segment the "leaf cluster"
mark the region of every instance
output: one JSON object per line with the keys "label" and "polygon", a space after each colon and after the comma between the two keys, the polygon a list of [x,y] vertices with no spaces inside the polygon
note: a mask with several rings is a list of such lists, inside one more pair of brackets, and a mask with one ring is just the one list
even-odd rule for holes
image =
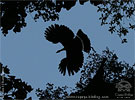
{"label": "leaf cluster", "polygon": [[[5,37],[8,33],[8,31],[13,29],[14,33],[22,31],[21,30],[21,28],[26,27],[27,23],[25,21],[27,15],[30,14],[32,18],[36,21],[39,17],[42,17],[44,21],[48,21],[50,20],[54,21],[54,20],[58,19],[58,14],[56,12],[56,7],[54,3],[50,0],[46,0],[40,1],[42,0],[30,1],[2,1],[4,0],[0,1],[0,6],[1,10],[0,11],[1,25],[0,25],[2,32],[4,35]],[[31,15],[34,14],[34,17]]]}
{"label": "leaf cluster", "polygon": [[41,88],[36,89],[36,93],[37,97],[41,100],[45,99],[50,100],[61,100],[62,98],[62,100],[66,98],[69,94],[68,95],[67,88],[69,87],[65,86],[61,87],[57,86],[59,87],[54,86],[54,84],[48,83],[46,85],[46,89],[44,90],[39,89]]}
{"label": "leaf cluster", "polygon": [[104,70],[104,80],[107,82],[111,83],[115,83],[123,79],[130,78],[134,77],[133,76],[134,71],[133,67],[129,65],[129,64],[124,61],[118,61],[118,56],[113,52],[115,51],[110,51],[109,48],[105,48],[107,49],[102,52],[102,55],[99,54],[94,51],[92,52],[94,53],[90,53],[85,64],[84,65],[82,72],[81,70],[82,75],[81,73],[80,83],[83,83],[87,85],[90,81],[91,80],[93,79],[94,75],[96,75],[99,68],[100,68],[102,60],[104,59],[102,58],[106,58],[107,59],[105,63],[103,68]]}
{"label": "leaf cluster", "polygon": [[118,37],[119,36],[122,41],[122,43],[126,43],[127,42],[126,38],[122,37],[125,36],[129,33],[130,28],[131,30],[135,30],[135,23],[134,25],[135,19],[134,21],[135,13],[135,1],[133,0],[105,0],[103,4],[102,5],[98,5],[98,10],[96,11],[101,13],[101,15],[99,19],[100,21],[101,19],[101,25],[105,25],[108,24],[109,26],[108,32],[109,30],[112,33],[117,33]]}
{"label": "leaf cluster", "polygon": [[2,94],[0,95],[2,99],[3,98],[4,100],[8,100],[11,99],[9,100],[20,99],[25,99],[27,98],[27,94],[31,92],[33,89],[32,87],[25,82],[20,79],[16,78],[16,76],[10,75],[10,71],[8,67],[7,66],[3,66],[3,65],[4,64],[0,63],[0,70],[1,68],[0,73],[0,91]]}

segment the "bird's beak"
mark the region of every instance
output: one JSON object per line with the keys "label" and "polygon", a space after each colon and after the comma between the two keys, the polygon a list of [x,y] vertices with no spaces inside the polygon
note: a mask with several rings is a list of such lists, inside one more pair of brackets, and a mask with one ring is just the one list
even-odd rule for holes
{"label": "bird's beak", "polygon": [[61,51],[59,50],[57,51],[55,52],[58,53]]}
{"label": "bird's beak", "polygon": [[55,52],[58,53],[62,51],[66,49],[64,48],[61,49]]}

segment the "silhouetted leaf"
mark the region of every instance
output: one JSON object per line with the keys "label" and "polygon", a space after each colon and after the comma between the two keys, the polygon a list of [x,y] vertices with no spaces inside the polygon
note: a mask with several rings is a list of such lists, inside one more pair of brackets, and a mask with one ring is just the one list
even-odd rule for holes
{"label": "silhouetted leaf", "polygon": [[4,73],[6,74],[10,74],[10,72],[8,68],[6,67],[8,66],[4,67]]}
{"label": "silhouetted leaf", "polygon": [[[0,86],[2,87],[0,91],[1,91],[5,99],[3,100],[8,100],[21,99],[25,99],[27,96],[28,92],[31,92],[33,90],[31,86],[26,84],[24,81],[23,83],[21,79],[16,79],[15,76],[11,75],[10,74],[9,72],[11,71],[6,67],[8,66],[2,66],[4,70],[4,75],[2,76],[0,76],[1,79],[0,80],[1,80],[0,82]],[[1,84],[1,82],[2,80],[3,84]],[[4,87],[4,91],[2,90]]]}
{"label": "silhouetted leaf", "polygon": [[127,39],[123,39],[122,42],[123,43],[127,43]]}

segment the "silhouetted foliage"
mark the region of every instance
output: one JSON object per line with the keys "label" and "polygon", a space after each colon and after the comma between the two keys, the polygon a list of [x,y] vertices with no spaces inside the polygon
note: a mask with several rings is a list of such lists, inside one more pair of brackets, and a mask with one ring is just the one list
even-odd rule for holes
{"label": "silhouetted foliage", "polygon": [[76,37],[75,37],[73,32],[67,27],[63,25],[59,25],[55,24],[55,25],[48,26],[50,27],[46,29],[45,34],[46,39],[51,42],[55,44],[60,43],[64,46],[64,48],[60,50],[57,51],[58,54],[61,51],[65,50],[66,52],[66,58],[62,59],[60,64],[59,65],[59,70],[64,76],[66,73],[66,68],[67,70],[69,75],[74,75],[74,72],[78,72],[82,66],[83,64],[83,52],[81,51],[86,51],[84,52],[89,53],[91,48],[90,45],[90,41],[88,37],[83,33],[81,29],[78,30]]}
{"label": "silhouetted foliage", "polygon": [[105,0],[90,0],[90,3],[94,5],[95,6],[97,6],[104,3]]}
{"label": "silhouetted foliage", "polygon": [[[75,5],[77,1],[77,0],[56,0],[56,8],[57,10],[55,11],[60,12],[62,8],[67,9],[65,10],[70,10],[74,5],[75,7]],[[83,5],[85,2],[90,1],[90,3],[96,6],[103,3],[103,0],[78,0],[80,4]]]}
{"label": "silhouetted foliage", "polygon": [[0,95],[1,99],[6,100],[10,100],[21,99],[25,99],[27,98],[27,94],[31,92],[33,90],[32,87],[25,82],[20,79],[17,79],[16,76],[10,75],[10,71],[8,67],[7,66],[3,66],[2,62],[1,64],[0,62],[0,70],[1,68],[0,73],[0,90],[1,94]]}
{"label": "silhouetted foliage", "polygon": [[26,27],[26,24],[25,19],[28,13],[29,14],[34,14],[34,18],[35,22],[39,17],[42,17],[44,21],[48,21],[50,20],[54,21],[54,20],[58,19],[58,14],[56,12],[56,7],[54,3],[50,0],[39,0],[31,1],[27,0],[29,1],[22,0],[24,1],[19,0],[21,1],[7,1],[4,0],[0,1],[0,8],[1,8],[0,12],[1,24],[0,26],[3,34],[6,36],[7,33],[8,35],[8,31],[12,29],[16,34],[16,32],[20,32],[21,30],[21,28]]}
{"label": "silhouetted foliage", "polygon": [[[134,15],[135,9],[135,1],[133,0],[79,0],[79,1],[82,6],[85,2],[90,1],[90,3],[97,7],[98,7],[97,13],[98,12],[102,13],[101,14],[101,17],[98,19],[101,20],[101,26],[104,25],[108,24],[109,26],[108,32],[109,30],[112,33],[117,33],[120,38],[122,41],[122,43],[126,43],[127,41],[127,39],[122,36],[126,36],[129,32],[130,28],[131,30],[135,30],[135,23],[134,25],[135,19],[134,21],[135,13]],[[62,11],[61,10],[61,8],[67,8],[65,9],[69,10],[74,6],[75,6],[77,0],[72,1],[72,2],[70,1],[56,0],[57,2],[56,1],[57,6],[56,7],[58,12]],[[66,3],[67,2],[69,3]],[[65,6],[66,5],[68,6]]]}
{"label": "silhouetted foliage", "polygon": [[[62,97],[60,96],[64,94],[62,94],[56,95],[59,97],[55,98],[55,92],[53,92],[57,89],[53,89],[54,85],[51,85],[51,87],[49,90],[48,86],[45,90],[37,89],[37,93],[39,98],[43,98],[46,99],[46,90],[48,94],[50,98],[49,99],[53,98],[53,100],[58,98],[63,100],[64,99],[70,99],[68,100],[74,99],[81,98],[81,96],[101,96],[106,96],[110,99],[117,99],[117,96],[114,94],[118,92],[117,91],[116,84],[121,81],[123,80],[128,81],[131,85],[132,87],[130,92],[128,93],[134,94],[134,70],[132,65],[132,67],[128,64],[126,62],[118,61],[118,57],[117,56],[114,52],[112,52],[107,48],[108,49],[104,50],[102,54],[99,54],[94,51],[90,53],[87,59],[87,61],[84,65],[83,70],[82,68],[81,75],[79,83],[78,81],[75,88],[71,93],[67,92],[68,87],[67,89],[62,88],[59,90],[64,91],[67,93],[66,96]],[[131,96],[130,99],[133,99],[133,96]],[[90,98],[88,99],[92,99],[94,98]],[[104,99],[106,98],[101,98]],[[97,99],[96,97],[95,99]]]}
{"label": "silhouetted foliage", "polygon": [[[1,2],[0,0],[1,10],[1,16],[0,14],[1,22],[1,26],[0,26],[4,35],[8,34],[8,30],[14,29],[12,30],[15,32],[20,32],[22,27],[25,27],[26,25],[25,19],[28,13],[30,14],[33,13],[35,21],[40,17],[41,17],[46,21],[52,20],[53,21],[59,18],[58,15],[62,8],[66,8],[64,9],[69,10],[76,4],[77,0],[68,1],[66,0],[57,0],[54,2],[51,1],[53,0],[42,0],[28,1],[22,0],[24,1],[6,1],[2,0]],[[99,8],[97,9],[99,10],[96,11],[101,13],[101,17],[98,19],[101,20],[101,25],[105,25],[107,24],[109,25],[109,29],[108,30],[112,33],[117,33],[123,43],[127,42],[127,39],[122,36],[126,36],[129,32],[130,29],[133,30],[135,29],[135,25],[134,22],[135,22],[134,18],[135,14],[134,15],[135,9],[135,1],[133,0],[79,0],[80,4],[83,5],[85,4],[83,3],[90,1],[90,5],[91,4]]]}
{"label": "silhouetted foliage", "polygon": [[81,73],[82,73],[82,77],[86,76],[84,75],[90,75],[86,77],[92,78],[92,75],[95,74],[96,71],[100,68],[102,60],[104,59],[102,58],[106,58],[107,59],[104,66],[103,66],[105,71],[107,72],[104,72],[105,78],[107,82],[116,82],[114,81],[119,80],[126,76],[129,78],[133,75],[133,67],[129,66],[129,64],[124,61],[122,62],[121,60],[119,63],[117,55],[113,52],[111,52],[107,47],[107,49],[103,51],[102,55],[99,54],[94,51],[92,54],[91,52],[87,59],[87,63],[85,63],[84,67],[82,68],[84,68]]}
{"label": "silhouetted foliage", "polygon": [[46,88],[46,90],[45,91],[38,88],[36,91],[36,93],[37,97],[41,100],[56,100],[65,99],[67,95],[68,96],[69,95],[67,91],[68,86],[67,88],[67,86],[59,87],[54,86],[54,84],[47,83]]}
{"label": "silhouetted foliage", "polygon": [[124,38],[123,40],[123,36],[125,36],[129,33],[129,29],[134,30],[135,30],[135,21],[134,19],[135,15],[134,11],[135,13],[135,1],[133,0],[104,0],[104,3],[103,4],[98,6],[98,10],[97,11],[101,13],[101,17],[99,18],[101,21],[101,25],[109,24],[109,30],[111,33],[115,33],[115,31],[122,40],[122,43],[124,43],[128,41]]}
{"label": "silhouetted foliage", "polygon": [[69,10],[74,6],[75,6],[77,0],[67,1],[69,0],[56,0],[56,8],[57,10],[55,11],[60,12],[62,8],[66,8],[64,9]]}
{"label": "silhouetted foliage", "polygon": [[[60,12],[62,8],[67,9],[65,10],[70,10],[74,5],[75,7],[75,5],[77,1],[77,0],[56,0],[56,8],[57,10],[55,11]],[[90,3],[96,6],[103,3],[103,0],[78,0],[80,4],[83,5],[84,5],[85,2],[90,1]]]}
{"label": "silhouetted foliage", "polygon": [[[128,64],[126,62],[118,61],[118,59],[117,55],[113,52],[112,52],[107,48],[108,49],[104,50],[102,55],[98,54],[95,52],[91,53],[88,57],[87,60],[87,64],[86,62],[83,68],[84,68],[81,72],[82,74],[80,80],[77,84],[77,87],[75,87],[79,90],[75,93],[70,94],[73,95],[84,95],[86,96],[91,95],[104,96],[108,96],[110,98],[116,98],[115,93],[117,92],[117,88],[115,88],[116,84],[117,83],[121,81],[121,80],[125,80],[129,82],[132,86],[131,91],[130,91],[133,95],[134,83],[134,70],[132,65],[132,67]],[[134,96],[130,97],[133,98],[133,97]],[[93,76],[94,74],[94,78]]]}

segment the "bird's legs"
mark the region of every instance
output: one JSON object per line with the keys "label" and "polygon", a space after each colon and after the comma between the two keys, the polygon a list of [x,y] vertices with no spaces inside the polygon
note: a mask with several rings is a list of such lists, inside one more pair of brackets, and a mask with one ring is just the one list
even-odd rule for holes
{"label": "bird's legs", "polygon": [[66,49],[64,48],[63,48],[59,50],[55,53],[58,53]]}

